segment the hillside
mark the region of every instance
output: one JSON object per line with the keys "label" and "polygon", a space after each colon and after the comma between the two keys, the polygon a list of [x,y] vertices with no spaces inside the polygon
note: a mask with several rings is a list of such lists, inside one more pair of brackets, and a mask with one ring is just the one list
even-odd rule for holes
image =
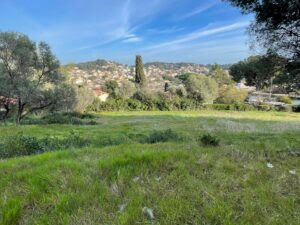
{"label": "hillside", "polygon": [[[110,61],[101,60],[94,61],[76,64],[69,70],[69,73],[76,83],[89,85],[91,89],[101,89],[105,82],[109,80],[115,80],[119,83],[125,80],[130,80],[134,79],[135,71],[135,67]],[[163,90],[166,80],[169,80],[177,75],[180,75],[186,73],[202,73],[206,74],[210,71],[204,66],[199,64],[185,63],[168,63],[156,62],[144,64],[144,67],[150,90]]]}
{"label": "hillside", "polygon": [[[93,224],[104,225],[115,224],[122,225],[155,224],[165,225],[200,224],[300,224],[300,181],[299,177],[300,153],[300,114],[271,112],[242,112],[202,111],[197,112],[139,112],[95,114],[82,120],[93,119],[96,125],[77,125],[67,124],[8,126],[0,127],[0,140],[17,135],[21,132],[27,135],[26,143],[30,143],[31,137],[54,139],[61,140],[75,133],[80,134],[80,140],[73,138],[69,142],[86,141],[84,147],[60,148],[39,155],[0,160],[0,225],[28,224],[71,225]],[[220,140],[220,145],[216,147],[202,144],[198,138],[207,133],[217,136]],[[172,132],[164,132],[169,128]]]}

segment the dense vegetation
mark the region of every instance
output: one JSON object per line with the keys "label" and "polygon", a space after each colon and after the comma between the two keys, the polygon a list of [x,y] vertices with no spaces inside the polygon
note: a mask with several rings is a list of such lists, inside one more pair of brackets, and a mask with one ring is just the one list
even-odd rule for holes
{"label": "dense vegetation", "polygon": [[[29,39],[26,35],[12,32],[0,32],[0,94],[1,98],[0,105],[0,110],[4,104],[5,113],[3,119],[9,115],[10,111],[14,112],[18,125],[22,119],[29,114],[47,109],[48,110],[65,110],[72,107],[75,101],[75,93],[71,86],[64,82],[64,78],[59,72],[59,62],[52,53],[50,47],[44,42],[37,44]],[[16,110],[11,110],[14,106]]]}
{"label": "dense vegetation", "polygon": [[[284,72],[284,76],[281,76],[279,80],[280,84],[286,86],[288,91],[299,91],[300,87],[300,74],[299,70],[300,66],[300,2],[296,0],[275,0],[271,1],[267,0],[223,0],[229,2],[235,6],[239,7],[243,13],[247,14],[251,13],[255,15],[255,19],[254,20],[249,28],[250,33],[253,40],[251,45],[265,49],[267,53],[267,57],[263,57],[262,60],[270,59],[268,56],[271,51],[273,57],[275,52],[278,57],[285,59],[285,63],[282,64],[281,60],[276,62],[281,64],[280,70]],[[265,65],[267,69],[270,64],[270,60]],[[274,72],[272,76],[277,76],[279,75]]]}

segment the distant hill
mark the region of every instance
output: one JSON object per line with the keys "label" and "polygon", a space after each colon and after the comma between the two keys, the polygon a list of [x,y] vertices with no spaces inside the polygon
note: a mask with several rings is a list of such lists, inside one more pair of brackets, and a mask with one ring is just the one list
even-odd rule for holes
{"label": "distant hill", "polygon": [[[63,70],[69,74],[76,84],[84,85],[88,85],[93,90],[97,89],[98,90],[102,88],[106,81],[114,80],[120,83],[124,80],[133,80],[135,73],[135,67],[130,65],[122,64],[112,61],[103,60],[99,59],[99,60],[80,63],[76,64],[68,65],[63,66]],[[148,88],[155,90],[163,90],[165,82],[172,83],[177,75],[180,75],[186,73],[201,73],[208,74],[209,70],[206,66],[200,64],[188,63],[173,63],[155,62],[151,62],[144,65],[145,72],[148,83]]]}

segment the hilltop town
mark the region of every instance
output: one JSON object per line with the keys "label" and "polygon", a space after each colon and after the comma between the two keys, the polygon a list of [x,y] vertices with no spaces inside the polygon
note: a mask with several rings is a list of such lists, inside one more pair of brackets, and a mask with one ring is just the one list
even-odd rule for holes
{"label": "hilltop town", "polygon": [[[75,64],[70,67],[68,72],[71,78],[75,84],[80,85],[86,85],[95,92],[96,95],[103,95],[102,88],[106,81],[113,80],[117,81],[119,84],[125,80],[133,80],[135,73],[135,67],[130,65],[120,64],[112,61],[100,60],[95,60],[97,61]],[[145,73],[148,83],[148,88],[152,90],[163,90],[165,82],[172,82],[176,76],[186,73],[197,73],[208,74],[209,70],[206,66],[198,64],[186,63],[167,63],[155,62],[153,63],[148,63],[144,65]]]}

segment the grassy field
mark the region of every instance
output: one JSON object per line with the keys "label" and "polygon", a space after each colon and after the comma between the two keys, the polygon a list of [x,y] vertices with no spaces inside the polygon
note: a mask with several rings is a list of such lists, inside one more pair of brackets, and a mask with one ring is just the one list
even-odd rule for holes
{"label": "grassy field", "polygon": [[[31,224],[68,224],[72,225],[145,224],[170,225],[197,224],[300,224],[300,114],[275,112],[241,112],[201,111],[199,112],[133,112],[103,113],[95,115],[96,125],[72,125],[64,124],[46,125],[0,126],[0,138],[8,138],[20,132],[40,138],[49,137],[63,138],[75,132],[89,143],[82,148],[58,149],[38,155],[0,160],[0,225]],[[145,138],[155,131],[162,131],[170,129],[178,134],[180,138],[152,144],[144,142]],[[220,138],[220,145],[216,147],[204,146],[198,138],[208,133]]]}

